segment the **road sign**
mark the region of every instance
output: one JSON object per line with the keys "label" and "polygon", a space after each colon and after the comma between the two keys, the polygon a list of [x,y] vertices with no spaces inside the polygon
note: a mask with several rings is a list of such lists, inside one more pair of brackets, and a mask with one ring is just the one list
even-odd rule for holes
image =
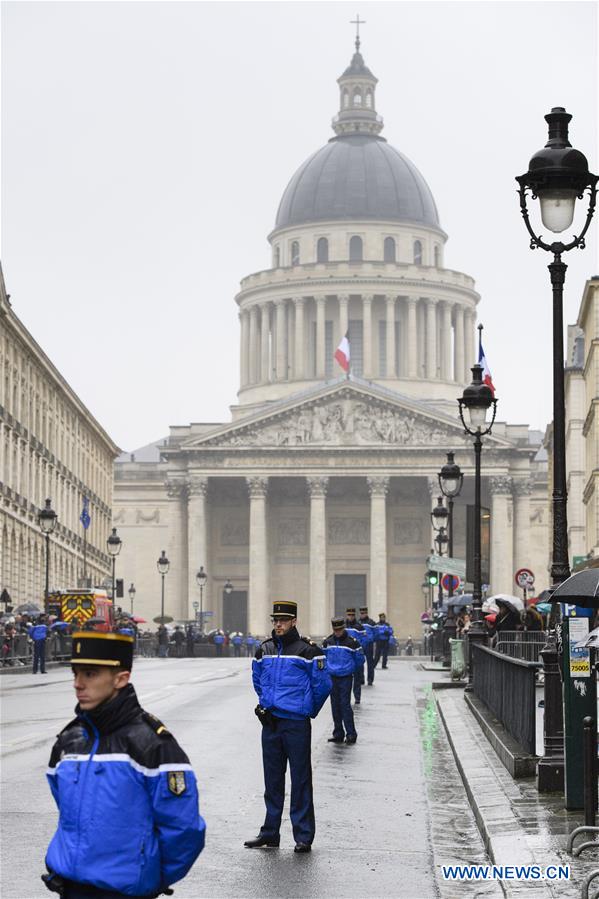
{"label": "road sign", "polygon": [[214,613],[213,611],[206,611],[206,610],[202,612],[199,614],[203,617],[211,617],[215,614]]}
{"label": "road sign", "polygon": [[530,569],[522,568],[515,573],[515,581],[518,586],[523,589],[530,589],[534,586],[535,580],[534,573]]}
{"label": "road sign", "polygon": [[453,574],[465,580],[466,576],[466,564],[465,560],[441,556],[433,554],[426,558],[426,564],[428,569],[444,573]]}
{"label": "road sign", "polygon": [[442,588],[448,592],[451,588],[454,592],[459,587],[460,583],[460,577],[448,573],[443,575],[441,582]]}

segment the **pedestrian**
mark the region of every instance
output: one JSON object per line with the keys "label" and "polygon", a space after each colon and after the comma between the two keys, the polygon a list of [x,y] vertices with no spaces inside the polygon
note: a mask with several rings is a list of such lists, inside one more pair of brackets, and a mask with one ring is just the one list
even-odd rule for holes
{"label": "pedestrian", "polygon": [[186,652],[188,657],[194,657],[194,629],[193,624],[189,623],[186,628]]}
{"label": "pedestrian", "polygon": [[185,635],[180,625],[176,625],[174,635],[173,637],[176,648],[176,657],[180,658],[183,657],[184,652],[183,649],[183,645],[185,642]]}
{"label": "pedestrian", "polygon": [[234,653],[234,657],[238,658],[241,657],[241,648],[243,640],[243,635],[239,632],[234,632],[231,636],[231,643],[233,646]]}
{"label": "pedestrian", "polygon": [[299,634],[297,627],[297,604],[292,601],[278,601],[273,604],[271,636],[258,647],[252,665],[252,679],[259,700],[255,711],[262,725],[262,750],[265,786],[266,817],[258,836],[244,844],[248,848],[273,848],[279,846],[281,822],[285,796],[286,767],[289,761],[291,784],[290,812],[296,853],[310,853],[315,833],[311,762],[311,719],[316,717],[331,691],[331,680],[326,668],[326,658],[322,649]]}
{"label": "pedestrian", "polygon": [[524,617],[524,630],[529,631],[542,631],[544,627],[543,619],[540,613],[531,605],[526,611]]}
{"label": "pedestrian", "polygon": [[[356,611],[354,606],[346,609],[345,627],[350,636],[351,636],[359,642],[363,650],[368,642],[369,638],[364,629],[356,620]],[[364,676],[364,667],[363,665],[354,672],[352,685],[355,704],[361,704],[361,689],[365,681]]]}
{"label": "pedestrian", "polygon": [[357,740],[357,735],[351,703],[352,682],[355,671],[364,667],[364,654],[358,641],[346,632],[344,617],[335,617],[330,620],[334,632],[324,640],[323,645],[327,661],[327,668],[332,679],[331,706],[334,728],[329,742],[355,744]]}
{"label": "pedestrian", "polygon": [[45,856],[48,874],[41,876],[48,888],[68,899],[124,899],[128,897],[157,896],[185,876],[204,847],[205,824],[199,813],[196,780],[188,758],[163,723],[142,709],[130,679],[133,660],[134,639],[126,634],[77,632],[73,633],[71,661],[77,700],[76,717],[61,732],[52,750],[47,777],[60,814],[58,827]]}
{"label": "pedestrian", "polygon": [[364,646],[364,650],[366,659],[367,671],[367,685],[372,686],[374,681],[375,672],[374,665],[374,642],[376,634],[376,625],[373,619],[368,616],[368,607],[364,606],[359,609],[360,615],[359,622],[366,634],[367,641]]}
{"label": "pedestrian", "polygon": [[213,637],[213,641],[216,648],[216,657],[223,657],[223,646],[225,642],[225,636],[221,630],[217,630]]}
{"label": "pedestrian", "polygon": [[413,639],[411,635],[409,635],[405,645],[405,652],[407,656],[412,656],[413,654],[414,645],[413,643]]}
{"label": "pedestrian", "polygon": [[259,645],[259,641],[255,639],[251,633],[248,633],[245,638],[246,654],[247,657],[254,657],[255,651],[255,646]]}
{"label": "pedestrian", "polygon": [[522,629],[521,613],[511,606],[506,604],[500,600],[495,600],[499,609],[495,623],[494,629],[494,633],[505,631],[514,631]]}
{"label": "pedestrian", "polygon": [[374,668],[377,667],[379,660],[382,660],[382,669],[387,669],[387,665],[389,646],[389,642],[393,634],[393,629],[386,619],[386,614],[382,612],[379,615],[379,621],[376,627],[376,635],[375,642],[376,646],[374,658]]}
{"label": "pedestrian", "polygon": [[46,674],[46,669],[45,665],[46,659],[46,641],[49,632],[44,615],[40,615],[35,625],[29,625],[28,630],[28,634],[33,642],[33,662],[32,673],[36,674],[39,666],[41,674]]}
{"label": "pedestrian", "polygon": [[158,648],[158,656],[161,658],[165,658],[168,656],[169,634],[164,624],[160,624],[157,630]]}

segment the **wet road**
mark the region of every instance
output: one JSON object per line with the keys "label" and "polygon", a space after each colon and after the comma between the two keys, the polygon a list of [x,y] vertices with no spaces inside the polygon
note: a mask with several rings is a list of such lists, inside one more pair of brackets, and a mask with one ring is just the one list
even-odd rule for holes
{"label": "wet road", "polygon": [[[438,861],[463,860],[466,847],[469,859],[484,860],[484,852],[444,742],[427,686],[435,675],[420,670],[415,663],[394,661],[387,672],[378,672],[374,688],[364,688],[362,705],[355,709],[359,739],[355,746],[327,744],[332,724],[328,702],[313,725],[313,760],[317,834],[311,855],[294,856],[290,822],[284,819],[280,849],[268,852],[243,849],[243,841],[257,833],[264,814],[259,725],[252,711],[256,700],[250,683],[248,659],[143,659],[136,662],[133,680],[142,704],[165,722],[189,755],[199,781],[201,808],[208,827],[206,848],[187,878],[175,886],[176,899],[202,899],[206,897],[388,897],[423,899],[447,894],[434,878]],[[73,699],[68,670],[60,669],[45,675],[12,675],[1,678],[3,732],[1,784],[2,811],[2,896],[6,899],[35,899],[49,895],[39,880],[45,849],[55,827],[56,811],[43,775],[55,733],[72,717]],[[443,778],[453,779],[446,790],[438,790]]]}

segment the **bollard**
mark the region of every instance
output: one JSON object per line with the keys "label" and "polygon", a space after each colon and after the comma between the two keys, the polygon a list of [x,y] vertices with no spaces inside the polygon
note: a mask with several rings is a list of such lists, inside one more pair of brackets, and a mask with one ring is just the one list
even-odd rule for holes
{"label": "bollard", "polygon": [[588,716],[583,719],[583,758],[585,826],[594,828],[596,824],[597,806],[597,730],[595,718]]}

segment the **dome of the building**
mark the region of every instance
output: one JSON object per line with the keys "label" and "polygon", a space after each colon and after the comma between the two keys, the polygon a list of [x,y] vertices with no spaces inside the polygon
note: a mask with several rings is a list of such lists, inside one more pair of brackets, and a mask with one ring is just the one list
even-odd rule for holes
{"label": "dome of the building", "polygon": [[405,222],[440,228],[438,213],[430,188],[414,164],[384,139],[375,134],[354,132],[335,137],[304,162],[293,176],[282,197],[276,219],[275,230],[317,221],[366,219]]}

